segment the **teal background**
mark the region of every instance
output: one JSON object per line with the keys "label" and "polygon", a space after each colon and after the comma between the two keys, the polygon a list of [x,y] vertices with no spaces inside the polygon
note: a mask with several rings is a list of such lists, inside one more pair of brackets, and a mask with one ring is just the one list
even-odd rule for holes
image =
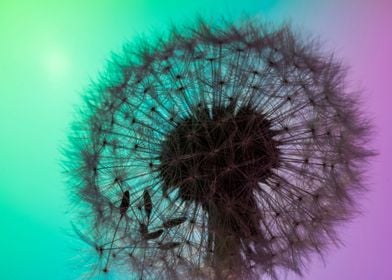
{"label": "teal background", "polygon": [[304,279],[331,279],[392,279],[392,268],[387,262],[392,245],[387,236],[392,236],[391,213],[389,199],[392,193],[390,189],[391,143],[390,122],[391,87],[390,77],[392,61],[392,37],[388,28],[392,25],[392,3],[387,0],[333,0],[329,1],[291,0],[203,0],[181,1],[177,0],[81,1],[10,1],[0,0],[0,279],[76,279],[85,268],[71,265],[77,258],[77,242],[70,237],[69,203],[64,176],[60,166],[61,154],[60,149],[66,142],[69,125],[75,116],[74,111],[81,102],[80,94],[104,67],[112,51],[119,51],[124,42],[145,33],[152,34],[156,31],[164,31],[167,24],[192,22],[194,14],[218,18],[222,16],[235,20],[244,16],[258,16],[273,24],[290,20],[298,28],[317,35],[352,67],[350,79],[354,89],[362,88],[366,90],[365,108],[373,118],[378,132],[373,142],[381,154],[369,170],[370,193],[363,202],[364,214],[341,231],[346,246],[327,255],[325,267],[320,260],[308,265],[310,270]]}

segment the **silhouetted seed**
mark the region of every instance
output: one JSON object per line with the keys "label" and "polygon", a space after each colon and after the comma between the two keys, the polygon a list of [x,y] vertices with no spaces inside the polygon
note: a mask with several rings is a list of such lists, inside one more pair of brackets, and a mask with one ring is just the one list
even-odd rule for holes
{"label": "silhouetted seed", "polygon": [[148,240],[155,239],[161,236],[164,231],[162,229],[146,234],[144,237],[144,239]]}
{"label": "silhouetted seed", "polygon": [[[109,260],[115,239],[117,232],[119,228],[120,223],[122,219],[129,207],[130,203],[130,195],[128,190],[123,193],[123,195],[122,200],[119,208],[120,212],[120,217],[115,228],[111,243],[107,257],[105,268],[107,270],[108,270]],[[115,255],[116,254],[113,254],[113,258]]]}
{"label": "silhouetted seed", "polygon": [[147,225],[143,224],[145,223],[140,223],[140,227],[139,230],[142,236],[146,236],[148,233],[148,229]]}
{"label": "silhouetted seed", "polygon": [[143,194],[144,204],[144,208],[147,215],[147,218],[150,219],[150,217],[152,209],[152,202],[151,197],[148,191],[149,190],[145,190]]}
{"label": "silhouetted seed", "polygon": [[170,228],[180,225],[186,221],[187,219],[188,218],[184,216],[182,217],[176,218],[168,220],[165,222],[164,222],[162,226],[165,228]]}
{"label": "silhouetted seed", "polygon": [[179,242],[167,242],[169,243],[164,243],[158,246],[158,249],[165,250],[169,250],[173,249],[177,247],[182,244]]}
{"label": "silhouetted seed", "polygon": [[121,216],[125,214],[129,207],[130,203],[130,195],[128,190],[123,193],[123,195],[122,200],[120,206],[120,212]]}

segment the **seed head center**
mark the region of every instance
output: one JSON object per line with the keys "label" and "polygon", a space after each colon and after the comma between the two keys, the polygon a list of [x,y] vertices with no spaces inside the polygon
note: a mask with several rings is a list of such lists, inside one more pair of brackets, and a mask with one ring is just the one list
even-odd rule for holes
{"label": "seed head center", "polygon": [[249,106],[240,108],[235,112],[232,108],[228,107],[210,109],[198,106],[192,115],[182,120],[167,136],[162,144],[161,151],[160,175],[164,183],[163,188],[165,193],[171,188],[178,188],[180,196],[183,200],[198,202],[204,205],[212,199],[217,203],[226,199],[241,198],[248,199],[257,183],[265,181],[271,173],[271,169],[277,167],[279,163],[279,153],[277,141],[273,139],[274,133],[270,126],[270,122],[264,116],[255,109]]}

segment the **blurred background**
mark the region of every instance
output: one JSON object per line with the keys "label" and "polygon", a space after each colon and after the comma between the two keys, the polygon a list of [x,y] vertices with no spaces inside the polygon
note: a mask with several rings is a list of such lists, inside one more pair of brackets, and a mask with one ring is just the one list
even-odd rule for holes
{"label": "blurred background", "polygon": [[[51,1],[47,0],[23,1],[0,0],[0,279],[76,279],[85,268],[71,265],[76,257],[75,242],[66,234],[70,231],[69,201],[65,179],[60,166],[61,154],[60,149],[66,142],[69,125],[74,118],[74,111],[81,102],[80,95],[83,91],[104,67],[111,53],[120,51],[124,42],[130,41],[144,33],[151,34],[162,31],[170,24],[182,24],[191,22],[196,14],[218,18],[223,16],[234,21],[245,17],[258,17],[275,24],[289,22],[304,34],[315,35],[350,68],[348,81],[353,91],[363,90],[364,109],[373,120],[376,130],[372,144],[380,154],[372,161],[368,175],[370,191],[361,201],[363,214],[340,230],[344,246],[338,249],[334,248],[327,254],[324,262],[317,258],[308,264],[308,270],[303,279],[318,280],[342,279],[347,280],[392,280],[392,266],[390,262],[392,249],[392,190],[391,186],[392,160],[392,31],[392,1],[388,0],[208,0],[155,0]],[[290,274],[287,279],[300,279]]]}

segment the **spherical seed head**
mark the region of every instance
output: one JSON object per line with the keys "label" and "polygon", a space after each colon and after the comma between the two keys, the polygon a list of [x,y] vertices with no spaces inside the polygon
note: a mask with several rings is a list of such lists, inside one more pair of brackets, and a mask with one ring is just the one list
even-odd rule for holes
{"label": "spherical seed head", "polygon": [[111,274],[113,265],[127,277],[130,272],[144,279],[166,278],[171,279],[258,279],[265,276],[275,278],[280,270],[291,270],[300,274],[305,260],[314,252],[322,253],[331,241],[336,241],[336,225],[349,219],[355,211],[357,194],[364,190],[361,182],[363,166],[372,152],[366,148],[370,127],[360,113],[356,99],[347,93],[344,83],[345,71],[339,63],[316,50],[315,45],[304,42],[285,27],[271,32],[254,21],[240,26],[231,25],[213,26],[201,21],[197,27],[172,32],[169,39],[161,39],[155,46],[132,49],[106,73],[107,77],[92,90],[75,134],[69,171],[75,180],[77,202],[80,206],[86,232],[92,232],[100,238],[88,243],[100,245],[101,270]]}

